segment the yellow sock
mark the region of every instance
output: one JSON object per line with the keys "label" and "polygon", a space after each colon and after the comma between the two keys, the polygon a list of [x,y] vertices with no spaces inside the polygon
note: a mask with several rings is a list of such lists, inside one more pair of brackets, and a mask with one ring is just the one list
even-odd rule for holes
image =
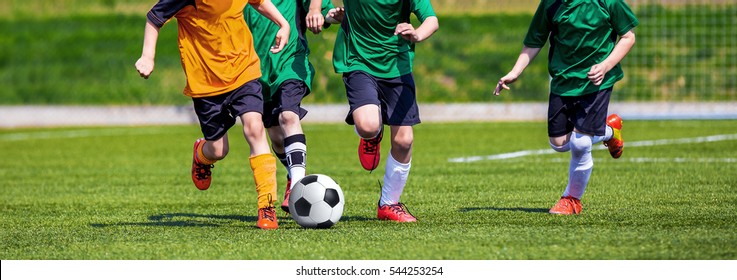
{"label": "yellow sock", "polygon": [[211,165],[218,161],[216,160],[211,160],[205,157],[203,150],[204,144],[205,143],[203,140],[202,144],[198,145],[196,153],[197,158],[200,164]]}
{"label": "yellow sock", "polygon": [[261,154],[249,158],[251,168],[253,172],[254,179],[256,186],[258,201],[258,208],[273,207],[276,196],[276,160],[272,154]]}

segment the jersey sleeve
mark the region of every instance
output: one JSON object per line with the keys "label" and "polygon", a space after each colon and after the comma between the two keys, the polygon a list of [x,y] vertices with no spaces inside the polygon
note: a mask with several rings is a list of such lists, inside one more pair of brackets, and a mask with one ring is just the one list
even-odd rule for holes
{"label": "jersey sleeve", "polygon": [[428,17],[432,17],[436,16],[433,8],[429,0],[412,0],[410,8],[411,8],[412,12],[416,15],[420,22],[424,22]]}
{"label": "jersey sleeve", "polygon": [[622,0],[614,0],[609,2],[609,7],[611,18],[612,26],[615,32],[619,35],[623,35],[638,25],[639,25],[639,21],[638,21],[630,7]]}
{"label": "jersey sleeve", "polygon": [[160,28],[168,21],[173,18],[175,14],[188,5],[195,5],[194,0],[183,1],[179,0],[161,0],[155,4],[147,14],[147,19],[153,23],[156,26]]}
{"label": "jersey sleeve", "polygon": [[523,43],[526,46],[532,48],[542,48],[545,44],[550,34],[551,29],[549,25],[549,21],[547,17],[547,9],[544,0],[542,0],[539,5],[533,17],[524,40]]}

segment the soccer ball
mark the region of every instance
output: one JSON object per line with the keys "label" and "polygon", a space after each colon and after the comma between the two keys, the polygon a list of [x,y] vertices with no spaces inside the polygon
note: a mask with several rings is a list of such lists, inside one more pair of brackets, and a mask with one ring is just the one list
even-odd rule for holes
{"label": "soccer ball", "polygon": [[342,216],[344,205],[344,196],[340,187],[333,179],[326,175],[320,174],[311,174],[301,179],[292,187],[289,199],[289,210],[291,215],[296,222],[303,227],[308,228],[329,228],[338,222]]}

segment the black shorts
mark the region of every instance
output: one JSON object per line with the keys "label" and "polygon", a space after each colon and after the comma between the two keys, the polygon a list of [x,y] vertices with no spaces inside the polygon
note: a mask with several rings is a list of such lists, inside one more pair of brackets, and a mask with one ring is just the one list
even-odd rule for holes
{"label": "black shorts", "polygon": [[290,79],[285,81],[281,84],[273,95],[271,101],[265,102],[262,119],[265,127],[268,128],[275,126],[279,126],[279,114],[284,111],[289,111],[293,112],[299,116],[300,120],[304,118],[308,111],[300,106],[302,99],[310,93],[309,89],[303,81],[295,79]]}
{"label": "black shorts", "polygon": [[382,114],[383,124],[398,126],[410,126],[420,123],[419,110],[416,100],[415,83],[411,73],[395,78],[388,79],[378,78],[362,71],[354,71],[343,74],[343,79],[346,89],[346,93],[350,108],[347,116],[345,122],[351,125],[355,124],[352,115],[353,111],[358,108],[365,105],[372,104],[380,106]]}
{"label": "black shorts", "polygon": [[227,93],[215,96],[196,98],[192,98],[195,112],[197,114],[203,135],[206,140],[217,140],[224,136],[227,132],[235,123],[237,118],[243,114],[249,112],[255,112],[262,113],[263,105],[262,87],[258,80],[253,80],[232,91]]}
{"label": "black shorts", "polygon": [[581,96],[560,96],[551,93],[549,97],[548,118],[548,133],[549,137],[556,137],[566,135],[575,129],[583,133],[600,136],[605,134],[606,130],[606,120],[612,88],[602,89],[598,92]]}

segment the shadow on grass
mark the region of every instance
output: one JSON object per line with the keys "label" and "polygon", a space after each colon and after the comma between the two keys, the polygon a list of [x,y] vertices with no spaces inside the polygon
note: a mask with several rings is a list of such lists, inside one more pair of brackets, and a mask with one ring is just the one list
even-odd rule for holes
{"label": "shadow on grass", "polygon": [[[153,215],[149,216],[147,222],[130,222],[108,223],[90,223],[90,227],[135,226],[152,226],[175,227],[219,227],[231,222],[236,221],[248,223],[255,223],[257,220],[257,216],[230,215],[195,214],[191,213],[164,213],[166,214]],[[363,217],[355,217],[345,216],[341,218],[342,222],[371,220],[369,218]],[[292,220],[291,216],[278,216],[278,220]]]}
{"label": "shadow on grass", "polygon": [[90,226],[95,227],[126,226],[154,226],[177,227],[219,227],[225,223],[219,221],[229,221],[256,222],[257,217],[253,216],[231,215],[194,214],[192,213],[164,213],[166,214],[153,215],[149,216],[147,222],[127,222],[111,223],[107,224],[103,223],[91,223]]}
{"label": "shadow on grass", "polygon": [[516,211],[534,213],[548,213],[549,209],[543,208],[533,208],[513,207],[467,207],[463,208],[460,208],[459,211],[462,212],[485,211]]}

